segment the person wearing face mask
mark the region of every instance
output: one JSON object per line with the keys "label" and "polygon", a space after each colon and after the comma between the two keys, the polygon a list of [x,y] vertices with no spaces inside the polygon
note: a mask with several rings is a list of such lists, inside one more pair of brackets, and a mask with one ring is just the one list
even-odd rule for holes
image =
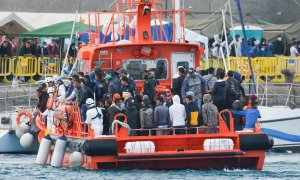
{"label": "person wearing face mask", "polygon": [[267,49],[266,46],[266,39],[265,38],[261,38],[261,42],[260,40],[261,44],[260,42],[260,48],[259,46],[261,53],[259,56],[265,56],[266,54]]}
{"label": "person wearing face mask", "polygon": [[36,52],[36,57],[41,57],[48,56],[49,55],[48,51],[47,44],[46,42],[43,42],[41,48],[39,45]]}
{"label": "person wearing face mask", "polygon": [[277,39],[277,41],[276,39],[273,43],[273,54],[276,56],[280,56],[284,55],[284,44],[282,40],[282,36],[280,34]]}
{"label": "person wearing face mask", "polygon": [[77,56],[77,50],[75,46],[75,43],[72,43],[69,50],[68,55],[69,57],[76,58]]}
{"label": "person wearing face mask", "polygon": [[57,45],[55,40],[53,39],[52,39],[50,44],[49,44],[47,48],[48,50],[49,56],[53,57],[57,57],[59,53],[59,49],[58,45]]}

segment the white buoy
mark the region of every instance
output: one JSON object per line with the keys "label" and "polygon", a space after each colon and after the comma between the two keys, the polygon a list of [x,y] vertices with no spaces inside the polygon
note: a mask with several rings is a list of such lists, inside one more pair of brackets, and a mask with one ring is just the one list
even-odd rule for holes
{"label": "white buoy", "polygon": [[69,161],[71,165],[71,167],[81,167],[83,164],[84,158],[83,160],[83,155],[82,153],[78,151],[74,151],[69,158]]}
{"label": "white buoy", "polygon": [[47,161],[50,150],[52,142],[52,137],[51,139],[50,135],[46,135],[48,136],[44,136],[41,141],[38,152],[36,160],[36,163],[39,164],[43,165],[47,163]]}
{"label": "white buoy", "polygon": [[67,140],[65,136],[64,135],[60,137],[56,140],[56,141],[54,150],[51,161],[51,165],[55,167],[61,167],[63,160],[66,149],[67,144]]}
{"label": "white buoy", "polygon": [[18,138],[21,138],[25,133],[29,132],[30,128],[30,126],[29,125],[25,123],[21,123],[21,124],[17,126],[15,133]]}
{"label": "white buoy", "polygon": [[25,134],[21,136],[20,141],[21,146],[25,148],[28,148],[32,146],[34,142],[34,138],[33,134],[29,133],[25,133]]}

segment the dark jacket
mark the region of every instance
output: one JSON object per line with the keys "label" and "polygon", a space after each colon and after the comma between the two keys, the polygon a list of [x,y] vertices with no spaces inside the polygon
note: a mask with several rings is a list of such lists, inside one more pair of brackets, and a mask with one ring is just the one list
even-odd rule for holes
{"label": "dark jacket", "polygon": [[223,81],[219,81],[219,79],[214,85],[214,86],[211,93],[213,101],[217,101],[226,100],[227,90],[228,87],[227,86],[226,82],[222,80]]}
{"label": "dark jacket", "polygon": [[172,86],[178,96],[182,99],[181,91],[183,82],[186,77],[187,76],[183,74],[183,75],[180,76],[175,79],[174,78],[173,84]]}
{"label": "dark jacket", "polygon": [[198,105],[196,101],[192,101],[192,102],[188,104],[185,106],[186,112],[187,126],[198,126],[199,118],[200,117]]}
{"label": "dark jacket", "polygon": [[22,56],[30,54],[32,55],[33,53],[32,52],[32,48],[31,47],[27,48],[26,46],[23,46],[20,51],[20,54],[18,55]]}
{"label": "dark jacket", "polygon": [[3,44],[1,45],[0,50],[0,56],[10,56],[8,57],[12,56],[12,48],[10,43],[8,43],[8,44],[5,48]]}
{"label": "dark jacket", "polygon": [[121,85],[121,89],[120,93],[122,96],[123,92],[127,92],[131,93],[132,97],[136,96],[135,95],[135,92],[133,84],[132,85],[129,81],[129,84],[127,86]]}
{"label": "dark jacket", "polygon": [[144,95],[148,95],[150,100],[153,101],[155,97],[156,90],[157,80],[156,82],[154,75],[155,77],[154,72],[152,75],[152,73],[146,78],[145,79],[144,84],[143,89],[144,87]]}
{"label": "dark jacket", "polygon": [[140,124],[139,112],[137,108],[135,107],[137,106],[129,106],[131,107],[127,107],[126,115],[127,117],[128,123],[131,129],[139,129],[141,127]]}
{"label": "dark jacket", "polygon": [[108,86],[108,93],[111,94],[119,93],[121,89],[121,85],[120,80],[116,77],[112,80],[111,80]]}
{"label": "dark jacket", "polygon": [[95,88],[96,84],[94,82],[87,80],[86,82],[85,80],[85,84],[84,82],[85,86],[89,87],[92,91],[93,92],[95,92]]}
{"label": "dark jacket", "polygon": [[68,57],[69,56],[74,58],[77,57],[77,50],[75,47],[74,50],[71,46],[68,53]]}
{"label": "dark jacket", "polygon": [[243,87],[242,87],[240,82],[237,80],[233,78],[228,78],[226,81],[226,83],[228,87],[227,96],[227,100],[233,102],[234,100],[238,100],[241,96],[241,95],[245,95],[245,93]]}
{"label": "dark jacket", "polygon": [[48,50],[47,48],[43,47],[38,47],[35,54],[38,58],[39,57],[43,55],[44,56],[48,56],[49,55]]}
{"label": "dark jacket", "polygon": [[111,105],[108,109],[109,117],[109,126],[111,126],[114,120],[114,118],[117,114],[122,113],[122,111],[121,107],[116,105],[117,104],[115,104]]}
{"label": "dark jacket", "polygon": [[281,41],[275,40],[273,43],[273,54],[282,55],[284,54],[284,45],[283,41]]}
{"label": "dark jacket", "polygon": [[166,106],[160,105],[156,107],[154,111],[154,127],[162,126],[166,125],[169,126],[171,125],[169,113],[169,109]]}
{"label": "dark jacket", "polygon": [[109,125],[110,127],[109,120],[109,116],[108,112],[105,108],[101,108],[101,109],[103,116],[103,135],[109,135]]}
{"label": "dark jacket", "polygon": [[41,112],[44,112],[46,109],[48,98],[49,96],[47,92],[42,91],[41,96],[39,98],[37,108],[40,109]]}

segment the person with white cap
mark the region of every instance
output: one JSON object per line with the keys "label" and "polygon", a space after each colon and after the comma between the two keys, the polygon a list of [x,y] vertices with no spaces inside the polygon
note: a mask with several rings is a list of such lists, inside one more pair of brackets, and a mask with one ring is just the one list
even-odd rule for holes
{"label": "person with white cap", "polygon": [[91,125],[91,129],[95,130],[94,131],[94,135],[95,137],[103,134],[103,116],[102,112],[100,108],[96,106],[94,100],[92,98],[88,98],[86,101],[86,104],[88,109],[86,113],[86,118],[85,123]]}
{"label": "person with white cap", "polygon": [[45,81],[47,84],[48,89],[50,87],[54,87],[54,83],[53,78],[49,77],[47,77],[46,79],[45,77]]}
{"label": "person with white cap", "polygon": [[188,74],[189,72],[189,76],[187,76],[183,82],[181,93],[181,94],[184,99],[187,95],[187,91],[192,91],[194,94],[194,101],[197,101],[199,109],[199,111],[201,111],[202,101],[202,91],[205,92],[207,91],[207,83],[205,79],[200,75],[197,73],[196,73],[194,68],[189,68]]}

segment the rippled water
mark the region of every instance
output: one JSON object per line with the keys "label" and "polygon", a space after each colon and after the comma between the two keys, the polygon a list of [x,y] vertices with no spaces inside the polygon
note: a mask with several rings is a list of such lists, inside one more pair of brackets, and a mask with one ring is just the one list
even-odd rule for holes
{"label": "rippled water", "polygon": [[30,179],[60,179],[58,178],[67,179],[131,179],[214,179],[218,178],[218,180],[229,179],[300,179],[300,154],[276,153],[267,153],[264,167],[262,171],[250,170],[230,170],[226,169],[222,170],[192,170],[188,169],[184,170],[159,170],[161,171],[153,170],[106,170],[92,171],[83,169],[55,168],[48,165],[44,166],[36,165],[35,160],[36,155],[22,155],[0,154],[0,179],[23,179],[21,180]]}

